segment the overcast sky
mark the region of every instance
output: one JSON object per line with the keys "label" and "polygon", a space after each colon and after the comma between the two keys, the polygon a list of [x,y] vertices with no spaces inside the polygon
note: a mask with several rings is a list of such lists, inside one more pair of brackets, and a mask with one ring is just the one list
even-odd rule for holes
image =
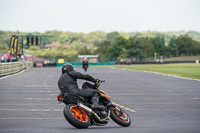
{"label": "overcast sky", "polygon": [[0,30],[7,31],[15,31],[32,32],[36,31],[40,32],[44,32],[47,30],[55,30],[64,31],[81,32],[88,33],[94,31],[106,31],[104,32],[121,31],[125,32],[146,31],[148,30],[153,31],[178,31],[183,30],[187,31],[191,30],[200,31],[200,0],[0,0]]}

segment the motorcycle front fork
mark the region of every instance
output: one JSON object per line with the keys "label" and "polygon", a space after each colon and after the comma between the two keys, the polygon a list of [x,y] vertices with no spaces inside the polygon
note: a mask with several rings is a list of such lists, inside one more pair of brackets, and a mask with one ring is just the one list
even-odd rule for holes
{"label": "motorcycle front fork", "polygon": [[108,105],[110,110],[112,111],[114,108],[114,111],[117,116],[121,116],[123,113],[120,108],[118,108],[115,104],[109,103]]}

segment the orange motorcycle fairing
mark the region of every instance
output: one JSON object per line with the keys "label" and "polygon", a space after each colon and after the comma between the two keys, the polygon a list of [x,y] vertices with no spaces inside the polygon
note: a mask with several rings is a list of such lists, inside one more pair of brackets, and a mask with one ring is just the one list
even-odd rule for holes
{"label": "orange motorcycle fairing", "polygon": [[113,98],[108,95],[108,94],[101,90],[97,90],[101,93],[101,97],[107,97],[111,99]]}

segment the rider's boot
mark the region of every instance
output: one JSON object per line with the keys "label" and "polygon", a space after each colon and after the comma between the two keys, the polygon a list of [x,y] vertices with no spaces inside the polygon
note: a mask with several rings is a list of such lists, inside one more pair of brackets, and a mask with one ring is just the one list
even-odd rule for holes
{"label": "rider's boot", "polygon": [[98,93],[94,93],[92,97],[91,101],[93,105],[93,108],[98,109],[105,109],[105,107],[104,106],[99,104],[99,94]]}

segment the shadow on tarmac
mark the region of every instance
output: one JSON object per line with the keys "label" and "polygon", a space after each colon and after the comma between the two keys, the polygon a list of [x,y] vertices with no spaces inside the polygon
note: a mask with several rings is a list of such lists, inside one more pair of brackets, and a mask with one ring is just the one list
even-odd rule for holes
{"label": "shadow on tarmac", "polygon": [[89,127],[85,129],[78,129],[74,127],[73,129],[73,127],[67,128],[63,128],[61,129],[70,130],[85,130],[98,129],[102,129],[100,130],[105,129],[117,129],[118,128],[119,129],[124,128],[126,127],[116,126],[92,126],[94,127]]}

